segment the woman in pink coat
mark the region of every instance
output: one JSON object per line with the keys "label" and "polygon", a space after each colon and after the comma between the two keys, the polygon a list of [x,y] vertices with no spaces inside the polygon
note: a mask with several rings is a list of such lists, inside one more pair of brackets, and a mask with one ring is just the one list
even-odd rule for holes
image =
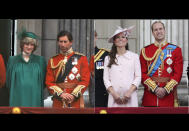
{"label": "woman in pink coat", "polygon": [[138,54],[136,54],[128,50],[128,37],[133,27],[123,29],[120,26],[110,38],[108,42],[113,44],[110,54],[105,58],[104,65],[104,74],[103,78],[106,88],[109,93],[108,103],[108,107],[138,107],[137,87],[138,87],[141,81],[141,68]]}

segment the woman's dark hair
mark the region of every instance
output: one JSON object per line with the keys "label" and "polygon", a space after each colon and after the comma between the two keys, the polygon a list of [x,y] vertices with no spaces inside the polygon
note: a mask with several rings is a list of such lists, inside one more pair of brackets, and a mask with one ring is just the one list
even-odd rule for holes
{"label": "woman's dark hair", "polygon": [[73,41],[73,38],[71,33],[67,31],[64,31],[64,30],[60,32],[59,33],[57,37],[57,41],[59,41],[59,38],[63,36],[67,36],[69,41]]}
{"label": "woman's dark hair", "polygon": [[[117,51],[116,45],[113,43],[111,50],[109,54],[110,60],[108,66],[110,69],[112,65],[115,64],[117,65],[117,63],[115,62]],[[129,50],[128,42],[125,47],[126,50]],[[114,35],[113,42],[115,40],[115,36]],[[128,39],[128,38],[127,37],[127,39]]]}

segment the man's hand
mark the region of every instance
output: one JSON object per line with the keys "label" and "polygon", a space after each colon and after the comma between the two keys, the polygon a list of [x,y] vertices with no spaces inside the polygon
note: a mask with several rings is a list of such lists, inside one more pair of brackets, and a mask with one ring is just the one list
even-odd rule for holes
{"label": "man's hand", "polygon": [[158,87],[155,91],[156,96],[159,98],[163,98],[166,94],[167,93],[165,89],[160,87]]}
{"label": "man's hand", "polygon": [[74,100],[74,96],[68,93],[62,93],[60,96],[61,98],[67,101],[69,102],[67,103],[72,103]]}
{"label": "man's hand", "polygon": [[72,99],[68,101],[68,103],[72,103],[75,99],[75,98],[72,94]]}

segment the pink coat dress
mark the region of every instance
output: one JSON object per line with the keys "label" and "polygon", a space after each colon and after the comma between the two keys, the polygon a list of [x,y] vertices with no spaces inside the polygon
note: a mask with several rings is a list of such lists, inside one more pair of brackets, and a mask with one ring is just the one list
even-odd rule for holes
{"label": "pink coat dress", "polygon": [[[118,65],[113,64],[111,67],[112,68],[107,67],[109,63],[109,56],[106,56],[104,62],[104,73],[103,77],[104,83],[107,90],[111,85],[115,91],[119,94],[123,96],[125,93],[131,86],[133,84],[138,88],[139,85],[141,81],[141,68],[138,54],[136,54],[132,52],[127,50],[127,51],[125,54],[121,55],[116,55],[117,61],[116,61]],[[138,107],[138,103],[137,90],[132,93],[131,98],[126,104],[119,104],[115,103],[115,102],[112,95],[110,94],[109,93],[108,103],[108,107]]]}

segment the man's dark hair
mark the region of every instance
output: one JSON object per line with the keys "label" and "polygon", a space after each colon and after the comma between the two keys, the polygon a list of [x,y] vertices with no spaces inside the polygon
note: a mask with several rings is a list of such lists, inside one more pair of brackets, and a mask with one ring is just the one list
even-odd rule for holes
{"label": "man's dark hair", "polygon": [[59,41],[59,38],[63,36],[67,36],[69,41],[71,41],[69,42],[73,41],[73,38],[71,33],[67,31],[63,30],[64,31],[60,31],[57,37],[57,41]]}

